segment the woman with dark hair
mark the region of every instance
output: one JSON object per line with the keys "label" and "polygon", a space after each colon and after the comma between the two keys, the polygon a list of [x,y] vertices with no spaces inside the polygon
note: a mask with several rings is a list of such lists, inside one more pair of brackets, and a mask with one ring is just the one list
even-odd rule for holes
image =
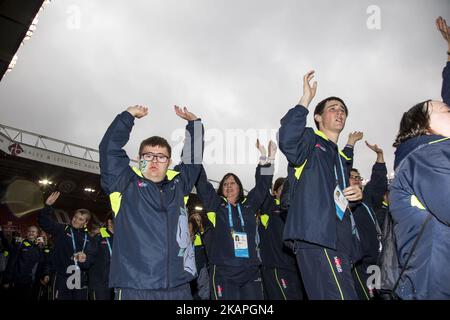
{"label": "woman with dark hair", "polygon": [[[394,227],[399,263],[398,270],[400,277],[395,292],[401,299],[450,299],[450,271],[447,267],[450,263],[450,107],[450,65],[448,61],[443,73],[442,95],[444,102],[429,100],[417,104],[404,114],[400,124],[400,129],[394,144],[396,148],[395,169],[395,178],[391,186],[390,197],[390,206]],[[450,52],[450,29],[441,17],[437,21],[437,27],[448,43]]]}
{"label": "woman with dark hair", "polygon": [[198,195],[204,206],[211,225],[204,234],[203,238],[208,258],[211,290],[211,298],[215,300],[263,300],[263,291],[260,270],[260,261],[258,250],[259,237],[257,231],[256,218],[255,214],[261,206],[272,183],[273,173],[273,162],[276,151],[276,145],[272,140],[269,144],[269,162],[265,154],[264,148],[257,143],[257,146],[261,153],[260,162],[256,170],[256,186],[245,196],[241,180],[233,173],[227,173],[222,179],[216,192],[210,182],[209,184],[204,168],[196,184]]}

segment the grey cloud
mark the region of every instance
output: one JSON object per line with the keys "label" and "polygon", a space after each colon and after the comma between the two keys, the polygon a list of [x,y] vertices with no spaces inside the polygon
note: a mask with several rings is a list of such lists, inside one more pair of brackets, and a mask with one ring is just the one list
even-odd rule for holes
{"label": "grey cloud", "polygon": [[[392,167],[394,157],[392,145],[402,113],[414,104],[429,97],[439,98],[446,46],[434,26],[434,18],[450,12],[450,2],[442,0],[428,1],[423,0],[375,1],[287,1],[264,0],[229,1],[219,0],[160,1],[137,0],[126,2],[116,0],[102,1],[74,0],[69,3],[55,0],[42,12],[36,33],[20,50],[17,66],[0,84],[0,122],[52,137],[95,148],[113,117],[131,104],[145,104],[151,106],[150,117],[137,122],[126,150],[134,158],[140,140],[154,134],[170,137],[174,130],[184,126],[184,122],[176,117],[172,109],[173,104],[186,105],[203,118],[207,129],[252,128],[278,129],[280,118],[299,100],[301,92],[301,76],[312,67],[316,70],[319,89],[315,102],[329,95],[339,95],[347,101],[350,111],[347,127],[340,138],[342,147],[350,130],[364,130],[368,141],[379,144],[385,149],[388,166]],[[206,165],[210,179],[220,179],[225,172],[233,171],[240,175],[247,189],[253,185],[255,163],[244,165]],[[375,156],[362,144],[357,147],[356,165],[367,178]],[[367,8],[370,4],[381,7],[382,29],[377,31],[366,29]],[[70,5],[76,5],[81,11],[80,29],[72,30],[67,27]],[[284,175],[286,162],[283,158],[277,175]]]}

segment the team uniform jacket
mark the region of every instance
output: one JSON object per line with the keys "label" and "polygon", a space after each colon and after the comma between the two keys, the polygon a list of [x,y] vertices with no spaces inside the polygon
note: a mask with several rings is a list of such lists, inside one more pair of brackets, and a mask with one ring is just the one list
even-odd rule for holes
{"label": "team uniform jacket", "polygon": [[307,247],[311,244],[329,248],[346,254],[355,259],[359,258],[359,242],[356,237],[357,231],[352,225],[350,217],[350,210],[346,210],[342,222],[337,216],[333,194],[338,182],[342,189],[349,186],[348,179],[348,157],[330,140],[320,131],[306,127],[306,122],[309,111],[300,104],[293,108],[282,118],[279,133],[279,146],[289,162],[288,169],[289,193],[289,209],[283,237],[285,241],[298,243],[297,248]]}
{"label": "team uniform jacket", "polygon": [[159,183],[155,183],[145,178],[138,168],[130,168],[130,160],[123,148],[128,141],[135,117],[125,111],[115,118],[105,134],[100,144],[100,167],[102,188],[110,197],[112,209],[115,213],[115,224],[113,250],[110,272],[109,286],[116,288],[147,289],[171,289],[190,282],[196,275],[194,252],[188,229],[188,214],[185,204],[201,169],[203,142],[203,127],[200,120],[190,121],[186,128],[188,135],[184,147],[181,164],[175,167],[175,170],[168,171],[166,179]]}

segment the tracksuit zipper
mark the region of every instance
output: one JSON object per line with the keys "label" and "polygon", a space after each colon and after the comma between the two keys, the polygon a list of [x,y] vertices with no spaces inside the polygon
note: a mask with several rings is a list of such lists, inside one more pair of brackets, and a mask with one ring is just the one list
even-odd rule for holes
{"label": "tracksuit zipper", "polygon": [[[168,212],[166,212],[166,217],[167,237],[167,256],[166,265],[167,279],[167,283],[166,288],[168,289],[170,285],[170,272],[169,268],[170,252],[170,226]],[[162,211],[166,211],[164,206],[163,197],[163,191],[164,190],[160,189],[160,192],[161,208],[164,210]]]}

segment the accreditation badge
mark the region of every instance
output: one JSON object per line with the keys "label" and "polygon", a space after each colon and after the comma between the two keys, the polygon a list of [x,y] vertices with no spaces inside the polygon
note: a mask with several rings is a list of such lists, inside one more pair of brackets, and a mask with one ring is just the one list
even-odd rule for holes
{"label": "accreditation badge", "polygon": [[349,202],[348,201],[345,197],[339,185],[335,187],[334,194],[334,199],[336,210],[336,214],[341,221],[342,221]]}
{"label": "accreditation badge", "polygon": [[247,234],[244,232],[233,232],[232,234],[234,245],[235,257],[242,258],[249,258],[249,252],[248,247]]}

